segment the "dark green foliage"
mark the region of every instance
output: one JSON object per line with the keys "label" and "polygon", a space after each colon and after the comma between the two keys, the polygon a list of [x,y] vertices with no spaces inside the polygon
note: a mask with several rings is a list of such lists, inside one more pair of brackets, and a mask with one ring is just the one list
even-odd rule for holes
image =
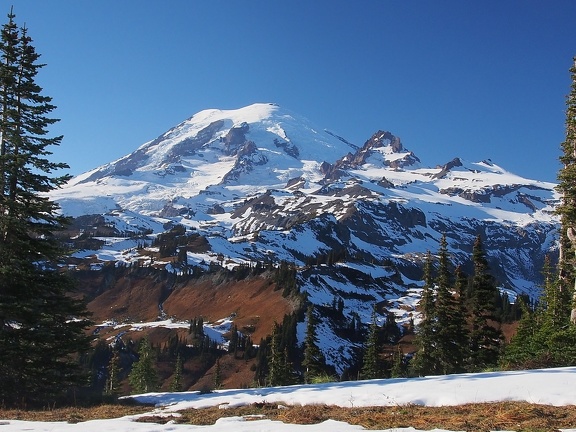
{"label": "dark green foliage", "polygon": [[[448,374],[466,371],[470,366],[469,335],[468,310],[466,306],[466,295],[468,284],[468,279],[458,266],[453,272],[449,255],[447,242],[445,234],[441,240],[437,259],[438,263],[436,278],[432,276],[432,257],[430,253],[427,254],[424,271],[424,285],[420,304],[421,312],[421,320],[416,333],[416,340],[417,350],[410,366],[412,375],[443,374]],[[478,321],[478,326],[482,323],[489,323],[484,321]]]}
{"label": "dark green foliage", "polygon": [[236,325],[233,325],[230,331],[230,336],[229,340],[228,351],[229,353],[233,353],[235,355],[238,349],[239,345],[239,341],[238,330]]}
{"label": "dark green foliage", "polygon": [[182,225],[176,225],[168,231],[158,235],[154,241],[152,246],[158,246],[160,257],[164,257],[173,256],[178,254],[178,262],[185,262],[186,250],[185,246],[188,244],[189,239],[186,235],[186,228]]}
{"label": "dark green foliage", "polygon": [[383,325],[381,330],[383,342],[390,344],[396,344],[403,334],[397,323],[395,315],[393,312],[388,311],[386,314],[386,318]]}
{"label": "dark green foliage", "polygon": [[470,331],[468,323],[469,317],[469,312],[467,306],[467,301],[466,294],[469,278],[462,270],[460,266],[455,268],[454,277],[454,295],[456,299],[456,303],[453,318],[453,325],[455,330],[454,339],[455,358],[453,363],[455,372],[465,372],[469,363],[470,352],[469,345],[469,337]]}
{"label": "dark green foliage", "polygon": [[194,338],[198,338],[200,339],[204,338],[203,319],[202,317],[196,318],[196,317],[190,321],[189,334]]}
{"label": "dark green foliage", "polygon": [[521,297],[516,301],[520,304],[522,311],[522,316],[516,333],[505,349],[501,362],[501,366],[506,369],[520,369],[550,367],[571,366],[576,364],[576,327],[570,324],[570,308],[569,293],[562,291],[562,280],[555,275],[549,260],[547,257],[543,269],[544,283],[542,295],[537,307],[530,307],[526,298]]}
{"label": "dark green foliage", "polygon": [[505,349],[501,361],[501,366],[505,369],[526,369],[571,366],[576,365],[576,327],[568,325],[554,329],[542,323],[544,318],[541,311],[532,311],[524,304],[524,311],[516,333]]}
{"label": "dark green foliage", "polygon": [[542,273],[544,277],[543,295],[540,298],[538,311],[542,316],[542,325],[548,328],[552,331],[556,331],[563,328],[569,324],[570,310],[570,294],[566,288],[562,285],[561,281],[554,272],[550,260],[549,256],[546,256]]}
{"label": "dark green foliage", "polygon": [[84,303],[69,296],[74,287],[70,278],[57,268],[58,261],[65,253],[54,234],[65,226],[68,220],[59,214],[57,204],[47,198],[44,194],[64,184],[70,176],[52,177],[53,172],[68,167],[63,163],[54,163],[47,160],[51,153],[47,148],[59,145],[62,137],[48,138],[48,127],[57,121],[46,116],[54,109],[50,97],[41,95],[42,89],[34,82],[41,65],[37,61],[39,57],[25,28],[18,29],[14,21],[15,16],[11,13],[0,34],[0,291],[0,399],[4,404],[31,403],[45,403],[64,394],[68,387],[86,382],[79,369],[78,354],[87,351],[90,342],[84,334],[88,315]]}
{"label": "dark green foliage", "polygon": [[423,279],[424,283],[420,304],[421,321],[419,325],[415,340],[417,348],[415,355],[411,363],[412,373],[419,376],[430,374],[436,372],[436,360],[435,353],[436,347],[435,334],[435,318],[436,316],[432,272],[432,257],[429,251],[426,256]]}
{"label": "dark green foliage", "polygon": [[255,349],[251,338],[246,336],[245,341],[243,359],[247,361],[255,356]]}
{"label": "dark green foliage", "polygon": [[562,153],[560,160],[562,167],[558,174],[559,183],[557,189],[561,196],[560,204],[556,208],[556,213],[561,217],[560,243],[559,266],[559,290],[564,291],[570,291],[573,295],[571,307],[572,311],[571,321],[573,325],[576,320],[576,294],[575,290],[576,246],[576,141],[576,56],[570,69],[571,83],[571,89],[566,101],[565,140],[561,145]]}
{"label": "dark green foliage", "polygon": [[479,370],[497,365],[501,345],[502,335],[499,327],[500,321],[496,309],[496,300],[499,295],[495,280],[491,274],[480,236],[478,236],[474,244],[472,257],[474,269],[472,281],[472,294],[470,304],[472,320],[472,325],[470,336],[471,363],[469,368],[473,370]]}
{"label": "dark green foliage", "polygon": [[360,375],[362,379],[374,379],[382,377],[382,368],[380,356],[379,328],[377,322],[375,309],[373,309],[372,317],[368,335],[364,348],[363,365]]}
{"label": "dark green foliage", "polygon": [[155,368],[156,360],[156,355],[148,339],[145,338],[140,341],[140,346],[138,352],[138,360],[132,365],[132,369],[129,375],[129,381],[132,388],[135,393],[144,393],[154,391],[158,389],[158,376]]}
{"label": "dark green foliage", "polygon": [[306,330],[304,344],[304,357],[302,362],[302,366],[304,370],[304,376],[305,382],[310,382],[314,377],[319,376],[325,371],[326,365],[324,356],[318,345],[318,341],[316,329],[317,323],[312,305],[310,305],[307,310],[306,319]]}
{"label": "dark green foliage", "polygon": [[394,353],[392,361],[392,367],[390,373],[390,377],[395,378],[408,377],[408,363],[402,351],[398,348],[396,352]]}
{"label": "dark green foliage", "polygon": [[109,395],[114,396],[118,394],[121,380],[120,375],[121,371],[120,358],[120,354],[118,350],[114,350],[109,362],[107,369],[107,377],[104,392],[105,395]]}
{"label": "dark green foliage", "polygon": [[[294,365],[300,363],[300,355],[297,344],[296,330],[297,320],[297,313],[285,315],[282,324],[275,323],[272,334],[266,338],[261,340],[259,348],[256,353],[255,382],[261,385],[284,385],[297,383],[298,379]],[[245,358],[251,358],[254,354],[251,340],[246,337],[245,352]]]}
{"label": "dark green foliage", "polygon": [[222,381],[221,368],[219,358],[216,361],[214,373],[214,388],[216,389],[220,389],[222,385]]}
{"label": "dark green foliage", "polygon": [[169,391],[174,392],[178,392],[182,391],[182,380],[183,366],[183,362],[180,354],[178,354],[176,359],[174,372],[172,380],[169,387]]}
{"label": "dark green foliage", "polygon": [[440,248],[438,256],[438,275],[436,279],[436,303],[435,307],[436,319],[436,326],[435,337],[437,342],[435,353],[437,362],[438,372],[444,374],[463,372],[465,368],[464,361],[467,354],[467,334],[466,319],[463,309],[460,304],[461,298],[455,292],[458,288],[454,289],[455,284],[450,262],[446,238],[443,234],[440,244]]}
{"label": "dark green foliage", "polygon": [[321,265],[325,265],[332,266],[337,262],[345,261],[347,252],[345,248],[339,248],[337,249],[333,249],[326,253],[313,256],[305,258],[304,260],[307,266]]}
{"label": "dark green foliage", "polygon": [[270,338],[264,338],[260,340],[258,351],[257,349],[256,354],[256,365],[254,368],[254,380],[257,385],[261,386],[265,385],[266,381],[266,377],[269,371],[268,359],[268,355],[270,350]]}
{"label": "dark green foliage", "polygon": [[269,361],[268,359],[269,370],[267,382],[271,386],[278,386],[292,384],[292,378],[293,372],[292,365],[288,359],[287,349],[282,347],[282,326],[275,324],[271,339]]}
{"label": "dark green foliage", "polygon": [[294,264],[291,264],[285,261],[281,261],[280,265],[275,271],[275,275],[276,289],[282,289],[282,294],[285,298],[299,293],[296,276],[297,276],[297,270]]}

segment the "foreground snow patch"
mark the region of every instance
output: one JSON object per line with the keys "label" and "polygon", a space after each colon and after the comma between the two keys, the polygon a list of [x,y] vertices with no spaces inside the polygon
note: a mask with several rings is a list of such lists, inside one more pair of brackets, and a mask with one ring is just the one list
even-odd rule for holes
{"label": "foreground snow patch", "polygon": [[[134,396],[137,401],[156,404],[156,409],[145,415],[164,415],[188,408],[220,407],[224,410],[228,407],[247,405],[257,402],[280,403],[287,405],[298,405],[321,404],[345,407],[378,406],[399,406],[407,404],[416,404],[430,406],[440,406],[503,401],[525,401],[530,403],[560,406],[567,405],[576,405],[576,395],[573,390],[576,383],[576,367],[563,368],[426,377],[414,379],[373,380],[284,387],[217,391],[209,394],[201,394],[197,392],[169,393],[152,393]],[[51,432],[55,431],[70,432],[195,432],[344,432],[365,430],[361,427],[331,420],[315,425],[296,425],[255,417],[222,417],[214,425],[206,426],[178,425],[171,422],[163,425],[133,422],[139,416],[129,416],[118,419],[90,421],[76,424],[60,422],[35,422],[11,420],[0,420],[0,432]],[[381,432],[420,432],[413,428],[394,428]],[[574,429],[567,429],[563,432],[576,432],[576,424]],[[435,429],[436,432],[448,431]]]}
{"label": "foreground snow patch", "polygon": [[199,409],[214,406],[223,406],[234,407],[263,402],[296,405],[324,404],[343,407],[394,406],[412,404],[428,406],[449,406],[476,403],[504,401],[523,401],[531,403],[560,406],[576,404],[576,395],[573,391],[576,381],[576,367],[520,371],[449,375],[407,379],[389,379],[341,382],[311,385],[233,390],[223,390],[201,395],[197,392],[171,393],[153,393],[135,396],[137,401],[163,406],[171,412],[189,408]]}

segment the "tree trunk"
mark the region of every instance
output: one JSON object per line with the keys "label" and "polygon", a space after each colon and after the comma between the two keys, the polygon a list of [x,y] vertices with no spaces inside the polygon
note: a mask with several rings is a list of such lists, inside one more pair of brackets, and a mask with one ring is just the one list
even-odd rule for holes
{"label": "tree trunk", "polygon": [[[572,299],[571,311],[570,320],[572,324],[576,325],[576,277],[574,283],[574,289]],[[571,227],[567,227],[567,235],[576,254],[576,231]]]}

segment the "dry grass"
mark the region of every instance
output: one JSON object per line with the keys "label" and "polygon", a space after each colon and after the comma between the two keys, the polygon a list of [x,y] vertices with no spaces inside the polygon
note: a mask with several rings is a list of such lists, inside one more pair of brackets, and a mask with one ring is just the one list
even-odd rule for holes
{"label": "dry grass", "polygon": [[550,431],[576,426],[576,407],[555,407],[516,402],[487,404],[473,404],[450,407],[425,407],[413,405],[391,407],[345,408],[319,405],[295,406],[278,408],[277,404],[255,405],[234,409],[223,410],[219,409],[193,410],[183,411],[181,421],[193,424],[213,424],[216,419],[222,416],[246,416],[261,415],[269,419],[298,424],[314,424],[330,419],[337,420],[361,426],[368,430],[413,427],[417,429],[428,430],[436,428],[441,429],[475,432],[495,430],[538,431]]}
{"label": "dry grass", "polygon": [[[178,423],[201,425],[212,425],[221,417],[241,416],[248,420],[254,420],[263,418],[295,424],[314,424],[333,419],[361,426],[368,430],[413,427],[424,430],[437,428],[457,431],[484,432],[492,430],[537,431],[555,431],[576,426],[576,406],[558,407],[531,404],[522,402],[504,402],[502,403],[472,404],[449,407],[425,407],[412,405],[388,407],[348,408],[320,405],[296,406],[282,406],[277,404],[265,403],[229,409],[210,408],[197,410],[193,409],[180,411],[180,417],[144,416],[139,421],[164,423],[172,419]],[[149,412],[151,407],[114,405],[105,405],[91,408],[74,408],[34,411],[0,410],[0,419],[79,422],[94,419],[106,419]]]}
{"label": "dry grass", "polygon": [[96,419],[109,419],[118,418],[129,415],[142,414],[151,411],[150,406],[132,406],[126,405],[115,404],[111,405],[101,405],[87,408],[81,407],[74,407],[34,410],[0,409],[0,419],[7,420],[48,421],[52,422],[61,421],[65,421],[71,423],[76,423]]}

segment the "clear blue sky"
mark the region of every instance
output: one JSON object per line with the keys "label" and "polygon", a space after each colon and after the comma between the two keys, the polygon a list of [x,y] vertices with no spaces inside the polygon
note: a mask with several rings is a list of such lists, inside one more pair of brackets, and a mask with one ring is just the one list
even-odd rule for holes
{"label": "clear blue sky", "polygon": [[37,80],[58,107],[53,116],[61,119],[53,133],[66,136],[60,148],[54,150],[54,160],[69,163],[73,176],[121,157],[201,110],[209,108],[234,109],[257,102],[273,102],[305,116],[321,128],[327,128],[360,145],[380,128],[400,136],[405,146],[416,153],[427,167],[443,163],[457,156],[472,162],[489,158],[510,171],[532,178],[555,181],[561,144],[564,138],[565,101],[570,85],[569,69],[576,52],[576,0],[422,0],[414,1],[378,0],[170,0],[97,0],[0,0],[4,18],[13,4],[17,23],[26,25],[43,62],[47,63]]}

